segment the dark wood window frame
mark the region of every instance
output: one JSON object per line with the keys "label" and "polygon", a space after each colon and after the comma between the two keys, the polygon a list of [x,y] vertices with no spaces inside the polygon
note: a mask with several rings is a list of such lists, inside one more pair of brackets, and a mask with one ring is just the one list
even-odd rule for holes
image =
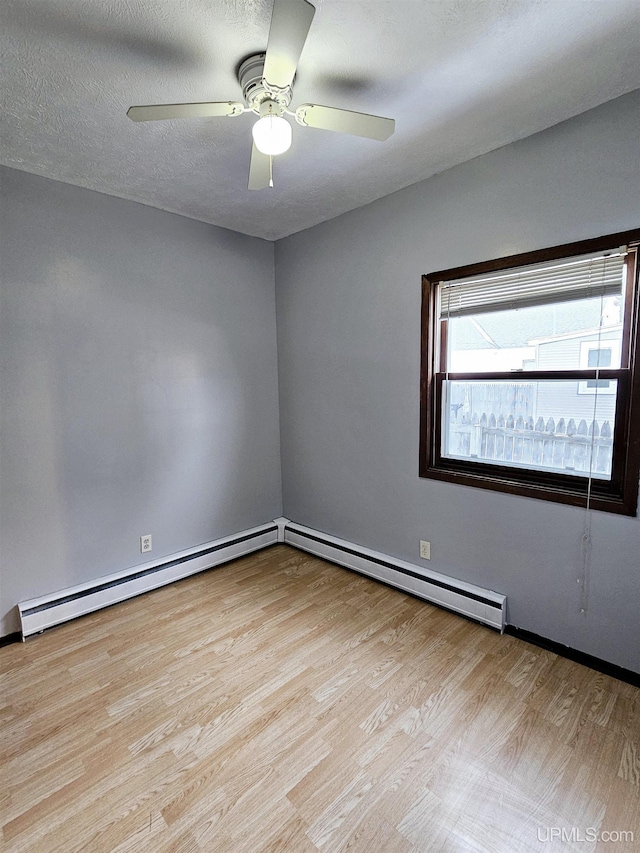
{"label": "dark wood window frame", "polygon": [[634,230],[428,274],[422,277],[420,428],[419,475],[423,477],[583,507],[587,505],[588,478],[543,471],[537,471],[444,457],[441,453],[441,410],[442,384],[446,376],[450,380],[513,380],[514,373],[445,373],[447,344],[445,323],[438,316],[438,289],[443,282],[615,248],[624,245],[628,246],[625,306],[623,328],[621,369],[555,371],[526,371],[526,379],[618,380],[613,446],[612,475],[610,480],[592,479],[588,505],[594,509],[632,516],[636,516],[640,468],[640,231]]}

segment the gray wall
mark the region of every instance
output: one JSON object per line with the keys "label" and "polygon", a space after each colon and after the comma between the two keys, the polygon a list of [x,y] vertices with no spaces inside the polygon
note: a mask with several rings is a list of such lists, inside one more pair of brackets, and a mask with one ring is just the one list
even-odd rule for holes
{"label": "gray wall", "polygon": [[636,92],[512,145],[476,159],[351,213],[280,241],[276,246],[276,264],[284,513],[295,521],[418,564],[419,538],[432,542],[431,568],[508,594],[510,623],[640,672],[640,520],[596,512],[592,514],[593,550],[587,615],[581,615],[577,577],[582,567],[581,543],[585,514],[583,510],[418,478],[420,274],[640,226],[640,93]]}
{"label": "gray wall", "polygon": [[14,606],[19,601],[140,564],[139,535],[153,534],[153,559],[265,522],[281,514],[273,244],[173,215],[2,167],[0,174],[2,197],[0,280],[0,597],[1,635],[19,629]]}

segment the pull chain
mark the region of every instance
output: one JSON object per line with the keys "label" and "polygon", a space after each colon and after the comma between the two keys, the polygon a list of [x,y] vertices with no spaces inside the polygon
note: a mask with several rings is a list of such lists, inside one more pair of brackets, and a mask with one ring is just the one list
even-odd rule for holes
{"label": "pull chain", "polygon": [[273,171],[272,167],[273,161],[272,155],[269,155],[269,188],[273,188],[274,184],[273,183]]}
{"label": "pull chain", "polygon": [[598,355],[596,364],[591,439],[589,453],[589,466],[583,530],[581,538],[582,561],[581,572],[576,580],[580,588],[580,613],[584,616],[588,614],[589,600],[589,589],[591,573],[592,539],[591,495],[594,471],[594,455],[596,451],[596,428],[598,409],[598,396],[600,369],[600,358],[602,337],[604,306],[604,285],[607,263],[605,259],[600,286],[600,315],[598,327],[597,348]]}

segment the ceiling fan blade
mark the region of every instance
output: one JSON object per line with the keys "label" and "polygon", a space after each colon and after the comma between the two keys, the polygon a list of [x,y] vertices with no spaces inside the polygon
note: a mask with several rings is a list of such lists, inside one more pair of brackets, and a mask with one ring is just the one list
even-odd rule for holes
{"label": "ceiling fan blade", "polygon": [[241,115],[244,111],[244,106],[238,102],[226,102],[198,103],[134,106],[129,108],[127,115],[132,121],[147,121],[173,119],[211,117],[230,116]]}
{"label": "ceiling fan blade", "polygon": [[275,0],[273,9],[263,74],[264,79],[274,87],[284,89],[291,85],[316,9],[306,0]]}
{"label": "ceiling fan blade", "polygon": [[384,141],[394,133],[395,127],[395,120],[367,114],[311,104],[305,104],[296,109],[296,120],[302,125],[364,137],[380,141]]}
{"label": "ceiling fan blade", "polygon": [[254,144],[252,149],[248,185],[248,190],[259,190],[269,187],[271,179],[270,157],[260,152]]}

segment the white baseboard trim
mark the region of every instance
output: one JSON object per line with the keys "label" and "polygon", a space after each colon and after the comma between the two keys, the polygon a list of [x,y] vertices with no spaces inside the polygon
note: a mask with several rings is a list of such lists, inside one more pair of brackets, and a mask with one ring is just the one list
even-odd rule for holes
{"label": "white baseboard trim", "polygon": [[278,519],[284,525],[284,541],[295,547],[360,573],[499,630],[504,631],[506,620],[506,596],[485,589],[357,545],[283,519]]}
{"label": "white baseboard trim", "polygon": [[107,576],[54,593],[22,602],[18,606],[23,640],[48,628],[141,594],[261,549],[279,541],[279,532],[283,528],[274,521],[158,560],[141,564],[125,571]]}

